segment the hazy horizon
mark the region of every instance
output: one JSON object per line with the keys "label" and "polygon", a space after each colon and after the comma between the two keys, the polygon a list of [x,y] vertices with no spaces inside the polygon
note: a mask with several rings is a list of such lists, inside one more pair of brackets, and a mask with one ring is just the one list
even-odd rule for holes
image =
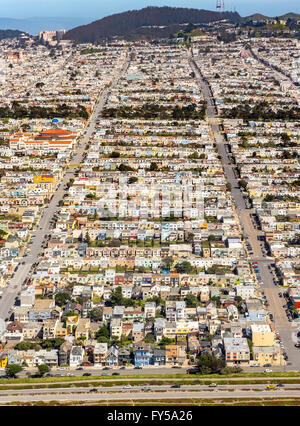
{"label": "hazy horizon", "polygon": [[[108,3],[102,0],[85,0],[84,3],[80,0],[25,0],[11,0],[8,2],[5,0],[0,0],[1,9],[0,16],[2,18],[18,19],[41,18],[54,18],[58,19],[62,18],[77,19],[88,19],[95,20],[100,19],[106,16],[134,9],[139,9],[149,6],[159,6],[182,7],[202,9],[215,10],[216,0],[125,0],[112,0]],[[225,10],[230,11],[236,10],[241,16],[246,16],[255,13],[259,13],[270,16],[280,15],[291,12],[300,13],[300,4],[299,0],[290,0],[284,2],[277,0],[264,0],[263,2],[256,0],[225,0]]]}

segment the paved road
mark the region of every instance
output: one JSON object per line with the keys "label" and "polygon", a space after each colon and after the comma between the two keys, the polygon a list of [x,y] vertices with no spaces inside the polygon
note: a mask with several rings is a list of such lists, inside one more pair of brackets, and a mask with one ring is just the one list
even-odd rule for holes
{"label": "paved road", "polygon": [[266,297],[269,304],[269,311],[273,313],[275,330],[279,332],[284,347],[284,351],[288,354],[288,361],[292,365],[285,365],[284,360],[282,363],[282,369],[291,370],[300,370],[300,357],[299,349],[294,347],[294,342],[292,337],[295,333],[295,325],[291,324],[288,320],[283,307],[284,299],[279,298],[278,293],[283,290],[275,286],[274,276],[269,267],[273,260],[267,257],[263,251],[258,239],[263,233],[254,227],[251,216],[252,210],[248,208],[234,172],[228,153],[225,148],[226,142],[219,126],[217,112],[210,87],[201,74],[200,70],[191,56],[190,58],[190,64],[200,85],[205,99],[207,103],[207,115],[218,151],[220,156],[225,176],[227,180],[232,186],[232,196],[243,233],[251,245],[253,252],[249,257],[251,261],[257,261],[257,265],[259,269],[259,275],[261,279],[260,285]]}
{"label": "paved road", "polygon": [[195,399],[212,399],[229,398],[233,399],[240,398],[279,398],[300,398],[300,391],[296,390],[274,390],[262,392],[261,390],[246,391],[241,390],[231,391],[213,389],[209,391],[184,391],[180,390],[179,392],[170,391],[158,392],[127,392],[125,393],[121,392],[109,394],[95,392],[95,393],[60,394],[56,396],[52,394],[42,395],[20,395],[14,396],[12,395],[0,396],[0,404],[4,404],[17,401],[22,402],[45,401],[73,401],[71,402],[80,401],[126,401],[127,404],[135,400],[164,400],[168,399],[172,400]]}
{"label": "paved road", "polygon": [[44,210],[41,217],[38,229],[32,232],[32,235],[30,248],[31,250],[29,255],[21,259],[13,278],[4,291],[0,303],[0,318],[6,319],[9,315],[9,311],[13,307],[15,300],[22,288],[22,284],[27,279],[34,264],[40,260],[43,242],[51,230],[50,222],[54,215],[59,210],[59,203],[67,192],[66,184],[71,178],[75,178],[76,166],[82,162],[87,141],[91,138],[96,126],[96,122],[106,102],[111,89],[115,87],[121,77],[126,71],[129,65],[130,61],[127,59],[119,72],[114,75],[110,87],[105,88],[99,95],[95,107],[81,138],[78,143],[75,154],[65,175],[58,186],[56,191],[50,201],[48,206]]}
{"label": "paved road", "polygon": [[[63,394],[73,394],[90,392],[90,389],[97,389],[98,392],[102,394],[107,394],[113,392],[120,392],[124,393],[135,392],[145,392],[151,391],[153,392],[166,391],[179,393],[185,391],[210,391],[214,389],[218,391],[244,391],[267,390],[267,384],[245,384],[243,385],[218,385],[213,388],[206,385],[181,385],[180,388],[176,388],[171,385],[148,385],[132,386],[129,388],[125,388],[128,385],[103,387],[100,384],[94,387],[90,386],[90,388],[84,387],[76,387],[56,388],[8,390],[0,390],[0,402],[2,397],[2,396],[15,395],[32,395]],[[283,388],[277,388],[285,391],[292,390],[298,390],[300,395],[300,384],[285,384]],[[143,390],[143,388],[147,388],[147,390]]]}
{"label": "paved road", "polygon": [[290,84],[293,89],[293,90],[297,90],[299,88],[293,83],[295,83],[293,79],[290,75],[285,73],[280,67],[276,67],[267,60],[259,55],[257,51],[255,51],[250,47],[251,48],[246,50],[252,55],[252,57],[265,66],[265,67],[270,68],[274,71],[274,76],[279,80],[277,81],[285,80],[289,80]]}

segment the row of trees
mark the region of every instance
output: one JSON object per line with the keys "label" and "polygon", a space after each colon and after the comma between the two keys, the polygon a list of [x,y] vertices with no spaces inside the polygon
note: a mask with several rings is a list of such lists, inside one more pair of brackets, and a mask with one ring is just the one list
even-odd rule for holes
{"label": "row of trees", "polygon": [[74,108],[65,104],[58,105],[57,107],[25,106],[24,104],[20,104],[14,101],[11,108],[4,106],[0,107],[0,118],[22,119],[26,118],[33,119],[39,119],[46,118],[44,119],[63,118],[81,118],[88,119],[89,115],[86,110],[84,106],[80,105]]}
{"label": "row of trees", "polygon": [[181,121],[182,120],[201,120],[205,119],[206,107],[205,103],[201,104],[199,108],[195,103],[185,106],[181,107],[177,105],[175,107],[171,107],[157,104],[150,104],[146,103],[137,108],[129,106],[127,106],[116,108],[107,108],[102,112],[103,117],[108,118],[140,119],[161,119],[165,120],[172,119]]}
{"label": "row of trees", "polygon": [[297,106],[290,107],[286,107],[282,109],[273,110],[268,102],[264,101],[254,103],[251,107],[248,103],[238,104],[232,108],[227,109],[223,109],[222,113],[223,117],[233,119],[238,119],[258,121],[272,121],[276,120],[291,121],[299,121],[300,117],[300,108]]}

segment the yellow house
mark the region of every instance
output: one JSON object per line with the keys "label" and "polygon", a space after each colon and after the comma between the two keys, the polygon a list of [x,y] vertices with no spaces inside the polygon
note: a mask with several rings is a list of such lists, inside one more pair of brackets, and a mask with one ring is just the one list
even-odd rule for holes
{"label": "yellow house", "polygon": [[261,347],[269,347],[274,345],[274,332],[273,332],[268,324],[252,324],[251,326],[253,347],[254,346]]}
{"label": "yellow house", "polygon": [[56,179],[55,178],[53,175],[38,175],[33,177],[33,182],[36,184],[44,183],[48,183],[55,184]]}
{"label": "yellow house", "polygon": [[257,347],[253,346],[252,350],[253,354],[253,359],[255,363],[260,365],[261,366],[265,365],[267,363],[272,365],[273,366],[281,365],[286,362],[284,361],[283,361],[280,354],[280,350],[279,345],[276,345],[272,346],[263,346]]}

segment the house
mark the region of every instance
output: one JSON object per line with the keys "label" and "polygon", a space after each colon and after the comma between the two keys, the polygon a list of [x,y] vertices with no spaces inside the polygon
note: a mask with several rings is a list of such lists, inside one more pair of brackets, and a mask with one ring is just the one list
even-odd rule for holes
{"label": "house", "polygon": [[6,328],[6,332],[4,334],[4,338],[8,340],[23,340],[23,332],[24,324],[17,321],[12,321],[14,322],[9,323]]}
{"label": "house", "polygon": [[166,364],[173,365],[177,365],[178,363],[178,346],[176,345],[167,345],[165,346]]}
{"label": "house", "polygon": [[82,364],[85,352],[83,347],[79,346],[72,346],[72,348],[70,352],[70,358],[69,365],[72,366],[78,366]]}
{"label": "house", "polygon": [[166,353],[165,349],[157,349],[155,348],[153,352],[153,365],[158,366],[165,365],[166,363]]}
{"label": "house", "polygon": [[149,344],[141,343],[142,344],[135,345],[133,349],[134,353],[134,365],[144,367],[142,366],[147,366],[151,364],[151,348]]}
{"label": "house", "polygon": [[225,360],[228,365],[248,365],[250,360],[250,351],[247,340],[246,338],[224,338]]}
{"label": "house", "polygon": [[42,338],[43,330],[43,324],[39,322],[27,322],[29,323],[25,323],[23,329],[23,336],[24,340],[32,340],[36,338]]}
{"label": "house", "polygon": [[106,365],[110,366],[111,367],[118,366],[118,347],[113,345],[108,349],[108,350],[106,354]]}
{"label": "house", "polygon": [[280,350],[280,346],[278,345],[275,345],[271,346],[253,346],[252,349],[253,356],[253,360],[255,364],[259,364],[260,366],[264,366],[264,364],[270,364],[273,366],[277,366],[284,365],[285,363]]}
{"label": "house", "polygon": [[71,342],[67,341],[65,341],[60,347],[58,353],[58,363],[60,366],[65,365],[69,365],[70,359],[70,354],[73,346]]}
{"label": "house", "polygon": [[125,347],[121,347],[118,352],[118,364],[121,365],[126,365],[130,363],[131,361],[130,349]]}
{"label": "house", "polygon": [[133,341],[134,343],[142,341],[145,335],[145,327],[144,323],[140,323],[136,322],[133,325],[132,331],[132,335]]}
{"label": "house", "polygon": [[94,357],[94,365],[97,366],[102,366],[106,365],[106,359],[108,350],[108,346],[107,343],[99,343],[97,342],[94,347],[93,353]]}
{"label": "house", "polygon": [[275,339],[275,335],[273,331],[271,329],[269,324],[251,324],[250,328],[251,328],[253,346],[264,347],[273,346],[274,344]]}
{"label": "house", "polygon": [[55,305],[55,301],[52,299],[37,299],[33,307],[29,309],[29,321],[43,321],[51,318],[51,312]]}

